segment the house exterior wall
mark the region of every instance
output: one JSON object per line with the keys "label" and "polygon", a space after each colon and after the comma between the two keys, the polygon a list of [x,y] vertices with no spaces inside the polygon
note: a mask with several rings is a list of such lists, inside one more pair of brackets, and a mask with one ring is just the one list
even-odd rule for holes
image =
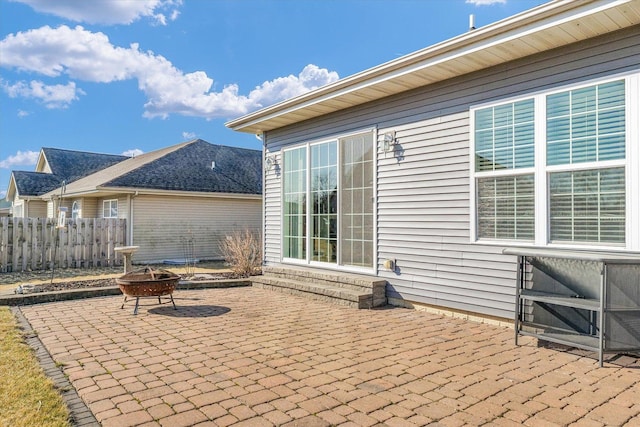
{"label": "house exterior wall", "polygon": [[58,198],[57,199],[44,202],[46,205],[46,218],[55,218],[59,215],[57,211],[59,207],[66,207],[67,209],[66,218],[69,219],[71,218],[71,213],[72,205],[73,201],[69,199],[63,199],[61,203]]}
{"label": "house exterior wall", "polygon": [[95,218],[100,217],[101,213],[99,215],[98,203],[98,199],[94,198],[82,198],[81,201],[81,218]]}
{"label": "house exterior wall", "polygon": [[[536,92],[640,68],[640,30],[638,26],[442,82],[269,132],[266,136],[266,154],[273,156],[282,164],[282,148],[310,141],[339,136],[344,133],[377,128],[379,141],[385,131],[394,130],[399,143],[394,153],[377,153],[376,206],[377,267],[370,272],[388,280],[387,295],[391,301],[421,303],[505,318],[513,317],[516,267],[514,257],[500,254],[504,246],[470,243],[470,121],[469,110],[472,105]],[[269,264],[281,262],[281,174],[269,170],[265,177],[264,195],[265,261]],[[383,270],[384,259],[396,259],[398,268],[395,272]]]}
{"label": "house exterior wall", "polygon": [[31,199],[32,200],[26,200],[21,198],[16,195],[14,198],[12,208],[12,217],[22,217],[43,218],[47,216],[47,203],[43,201]]}
{"label": "house exterior wall", "polygon": [[132,198],[133,218],[129,220],[133,225],[133,240],[131,244],[140,247],[132,260],[137,263],[171,260],[185,261],[185,245],[192,243],[194,259],[221,259],[222,255],[219,249],[220,241],[235,230],[247,228],[259,231],[261,226],[261,199],[213,198],[177,196],[155,196],[142,195]]}
{"label": "house exterior wall", "polygon": [[35,200],[32,200],[25,202],[26,208],[25,216],[36,218],[45,218],[47,215],[47,203],[43,201]]}

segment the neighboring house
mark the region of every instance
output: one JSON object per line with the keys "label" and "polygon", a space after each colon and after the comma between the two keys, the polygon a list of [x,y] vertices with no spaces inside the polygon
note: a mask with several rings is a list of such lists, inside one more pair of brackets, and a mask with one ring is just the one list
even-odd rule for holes
{"label": "neighboring house", "polygon": [[7,217],[11,216],[11,208],[12,204],[8,201],[4,199],[0,200],[0,217]]}
{"label": "neighboring house", "polygon": [[61,187],[64,183],[68,184],[76,180],[127,159],[126,156],[83,152],[52,148],[42,148],[37,161],[35,171],[12,171],[6,199],[12,203],[12,217],[47,217],[47,202],[41,196],[54,189]]}
{"label": "neighboring house", "polygon": [[173,260],[184,261],[187,255],[200,259],[220,259],[222,255],[219,249],[220,240],[236,229],[250,228],[259,231],[261,222],[262,167],[260,151],[216,145],[197,139],[123,160],[63,186],[57,185],[38,197],[46,203],[46,214],[50,217],[55,216],[59,206],[67,207],[68,218],[119,218],[127,220],[127,245],[140,246],[132,260],[137,263]]}
{"label": "neighboring house", "polygon": [[386,279],[388,302],[403,306],[435,306],[454,311],[501,318],[513,318],[516,269],[516,258],[501,251],[510,246],[548,247],[586,251],[603,249],[625,253],[640,252],[640,1],[575,1],[557,0],[383,64],[302,95],[228,122],[228,128],[262,136],[266,166],[265,178],[264,239],[265,265],[310,266],[336,272],[356,272]]}

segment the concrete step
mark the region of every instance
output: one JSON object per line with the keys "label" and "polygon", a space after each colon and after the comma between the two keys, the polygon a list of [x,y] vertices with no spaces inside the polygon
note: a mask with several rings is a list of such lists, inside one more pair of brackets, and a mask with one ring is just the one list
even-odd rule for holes
{"label": "concrete step", "polygon": [[377,277],[329,271],[302,267],[280,266],[263,266],[263,276],[255,276],[251,278],[253,286],[265,289],[274,290],[325,301],[339,305],[348,306],[356,308],[372,308],[386,305],[386,281]]}

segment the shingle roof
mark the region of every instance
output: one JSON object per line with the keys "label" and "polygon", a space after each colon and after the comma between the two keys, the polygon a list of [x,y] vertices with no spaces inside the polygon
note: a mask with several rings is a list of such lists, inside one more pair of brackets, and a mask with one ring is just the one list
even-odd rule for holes
{"label": "shingle roof", "polygon": [[13,176],[18,194],[23,197],[28,196],[39,196],[61,186],[63,179],[52,174],[48,173],[25,171],[12,171]]}
{"label": "shingle roof", "polygon": [[21,171],[12,171],[18,193],[22,196],[38,196],[60,187],[64,180],[67,184],[127,159],[128,157],[119,155],[101,154],[44,147],[42,150],[52,173]]}
{"label": "shingle roof", "polygon": [[[102,184],[101,187],[123,187],[181,191],[256,194],[262,194],[262,156],[260,150],[245,149],[211,144],[201,139],[197,139],[163,156]],[[212,162],[216,164],[212,169]]]}
{"label": "shingle roof", "polygon": [[120,162],[129,158],[128,156],[95,153],[60,149],[44,147],[42,150],[45,156],[53,174],[69,183]]}

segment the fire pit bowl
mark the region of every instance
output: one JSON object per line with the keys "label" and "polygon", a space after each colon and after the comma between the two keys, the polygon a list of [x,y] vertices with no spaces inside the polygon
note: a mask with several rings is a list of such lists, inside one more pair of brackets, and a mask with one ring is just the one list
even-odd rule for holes
{"label": "fire pit bowl", "polygon": [[137,314],[140,297],[158,297],[158,303],[161,303],[161,296],[168,295],[174,308],[177,309],[172,294],[180,278],[177,274],[163,269],[153,269],[148,267],[132,271],[116,279],[116,282],[124,296],[124,300],[120,309],[123,309],[128,297],[135,297],[136,301],[133,315]]}

